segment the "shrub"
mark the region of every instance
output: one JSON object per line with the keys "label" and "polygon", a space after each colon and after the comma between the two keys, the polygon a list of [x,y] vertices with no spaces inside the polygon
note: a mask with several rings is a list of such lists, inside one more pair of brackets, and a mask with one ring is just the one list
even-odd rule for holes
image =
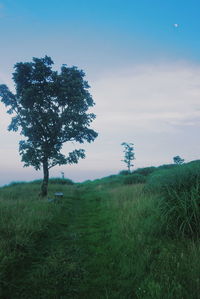
{"label": "shrub", "polygon": [[200,162],[195,163],[191,164],[180,165],[171,169],[159,171],[152,175],[148,181],[147,187],[152,190],[159,192],[160,196],[160,205],[164,222],[164,226],[167,232],[169,232],[173,234],[180,233],[183,235],[192,236],[200,236],[200,225],[199,227],[200,219]]}
{"label": "shrub", "polygon": [[123,170],[119,172],[119,175],[130,175],[130,172],[127,170]]}
{"label": "shrub", "polygon": [[143,168],[139,168],[134,171],[133,174],[138,174],[142,175],[147,176],[154,172],[156,169],[156,167],[147,167]]}
{"label": "shrub", "polygon": [[38,179],[38,180],[31,181],[30,184],[35,184],[39,185],[42,184],[42,179]]}
{"label": "shrub", "polygon": [[125,177],[124,180],[124,184],[126,185],[130,184],[134,184],[145,183],[146,181],[146,180],[145,176],[144,176],[140,174],[132,174],[130,175]]}
{"label": "shrub", "polygon": [[104,178],[107,179],[113,179],[117,178],[117,175],[113,174],[111,175],[110,175]]}
{"label": "shrub", "polygon": [[175,164],[166,164],[162,165],[156,168],[159,170],[170,169],[175,168],[178,166]]}
{"label": "shrub", "polygon": [[68,185],[72,185],[75,183],[71,180],[66,178],[50,178],[49,180],[49,184],[55,184]]}
{"label": "shrub", "polygon": [[13,182],[9,183],[11,184],[5,185],[5,187],[8,186],[6,187],[14,186],[23,185],[27,183],[28,182],[20,181],[15,181]]}

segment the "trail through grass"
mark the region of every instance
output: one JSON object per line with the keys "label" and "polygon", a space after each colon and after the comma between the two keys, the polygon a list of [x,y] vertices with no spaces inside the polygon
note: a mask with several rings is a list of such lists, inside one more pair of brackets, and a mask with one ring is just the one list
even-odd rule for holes
{"label": "trail through grass", "polygon": [[[17,245],[15,249],[10,247],[7,255],[8,259],[14,256],[6,275],[2,278],[1,289],[1,298],[94,298],[95,292],[99,298],[104,297],[107,292],[106,285],[109,284],[109,243],[108,239],[111,234],[110,224],[112,220],[104,209],[106,204],[101,204],[101,195],[93,190],[87,192],[82,188],[75,187],[68,192],[65,191],[66,197],[58,204],[39,201],[30,201],[14,202],[12,196],[10,202],[11,209],[10,213],[16,215],[12,204],[20,206],[22,213],[22,206],[29,204],[33,207],[35,203],[40,210],[44,204],[50,207],[50,210],[55,209],[51,220],[48,224],[49,219],[46,219],[47,229],[41,228],[41,232],[28,248]],[[15,221],[11,229],[15,236],[13,242],[16,243]],[[3,193],[4,199],[7,193],[4,189]],[[7,203],[3,200],[1,205],[5,204],[7,209]],[[102,286],[104,279],[106,283],[102,289]],[[32,211],[37,214],[37,209]],[[27,243],[32,239],[27,238]],[[1,268],[2,272],[6,272]]]}
{"label": "trail through grass", "polygon": [[[143,185],[128,186],[110,185],[98,182],[69,186],[59,186],[59,191],[63,191],[65,195],[64,199],[59,203],[35,200],[33,196],[29,202],[25,197],[20,200],[14,201],[14,188],[2,190],[2,198],[0,204],[1,214],[1,237],[4,236],[3,242],[0,246],[1,261],[0,266],[0,279],[1,291],[0,298],[44,298],[53,299],[78,298],[82,299],[105,298],[133,298],[148,299],[191,298],[198,299],[200,292],[200,263],[198,257],[200,253],[200,246],[198,241],[182,239],[171,239],[163,234],[162,227],[162,220],[157,197],[143,192]],[[26,194],[29,187],[24,185],[17,189]],[[50,190],[50,196],[57,190],[58,186],[51,185]],[[7,193],[11,194],[11,199],[6,201]],[[8,233],[9,238],[5,240],[5,232]],[[6,213],[9,218],[6,222]],[[22,216],[24,221],[19,221]]]}

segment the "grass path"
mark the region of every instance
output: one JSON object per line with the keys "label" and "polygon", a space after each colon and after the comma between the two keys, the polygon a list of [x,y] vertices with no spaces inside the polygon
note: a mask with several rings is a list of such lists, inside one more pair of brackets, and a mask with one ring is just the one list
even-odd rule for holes
{"label": "grass path", "polygon": [[[110,245],[111,225],[112,219],[108,209],[106,210],[106,203],[96,191],[88,193],[80,189],[74,193],[73,198],[64,199],[59,213],[54,220],[54,224],[49,227],[48,235],[44,236],[37,245],[33,259],[18,281],[20,292],[16,292],[16,298],[111,298],[115,298],[114,294],[110,295],[111,286],[115,283],[115,279],[111,273],[118,274],[113,270],[115,267],[115,262],[113,256],[110,252]],[[27,288],[20,286],[21,283]]]}

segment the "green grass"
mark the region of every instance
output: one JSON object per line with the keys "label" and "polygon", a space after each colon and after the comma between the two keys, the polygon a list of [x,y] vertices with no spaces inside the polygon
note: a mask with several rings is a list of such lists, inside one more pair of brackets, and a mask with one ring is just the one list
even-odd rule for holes
{"label": "green grass", "polygon": [[[38,183],[15,184],[0,189],[0,298],[88,298],[139,298],[143,299],[156,298],[173,298],[196,299],[200,298],[200,263],[199,259],[200,251],[200,242],[198,238],[189,238],[187,234],[168,234],[166,228],[166,219],[163,213],[160,194],[161,185],[147,189],[144,184],[124,185],[123,176],[119,175],[72,185],[54,184],[49,184],[49,197],[52,198],[55,192],[60,191],[64,193],[64,199],[56,203],[38,199],[39,187]],[[154,185],[152,176],[151,187]]]}
{"label": "green grass", "polygon": [[[140,186],[117,188],[111,192],[114,199],[113,204],[116,210],[117,228],[116,243],[119,248],[119,267],[121,270],[121,281],[124,281],[124,286],[122,286],[124,298],[199,298],[200,286],[199,276],[200,266],[198,255],[200,252],[200,242],[182,238],[171,239],[164,234],[162,222],[162,215],[160,210],[159,199],[144,192],[141,184]],[[127,289],[125,286],[127,282]]]}
{"label": "green grass", "polygon": [[143,184],[146,182],[146,177],[144,175],[140,174],[129,174],[131,175],[127,175],[124,179],[124,183],[125,185],[138,184],[140,183]]}
{"label": "green grass", "polygon": [[147,188],[158,195],[160,199],[160,206],[164,223],[165,228],[167,232],[173,235],[181,234],[190,237],[200,237],[200,168],[200,164],[198,160],[197,162],[193,163],[189,163],[185,165],[180,165],[172,169],[159,171],[153,173],[149,179],[148,182]]}

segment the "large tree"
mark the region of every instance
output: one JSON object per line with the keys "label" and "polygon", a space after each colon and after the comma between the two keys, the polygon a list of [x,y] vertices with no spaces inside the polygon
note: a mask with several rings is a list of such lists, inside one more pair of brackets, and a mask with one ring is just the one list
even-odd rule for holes
{"label": "large tree", "polygon": [[77,149],[65,155],[60,152],[64,142],[73,141],[83,143],[84,141],[91,142],[97,137],[97,133],[90,128],[90,124],[96,116],[92,113],[88,113],[88,109],[95,104],[88,90],[89,85],[84,79],[85,73],[75,67],[69,67],[62,65],[60,73],[52,69],[53,62],[50,57],[46,56],[43,58],[33,58],[33,62],[17,63],[14,68],[13,78],[16,90],[15,94],[10,91],[6,85],[0,85],[0,96],[3,103],[10,108],[7,112],[13,115],[12,120],[9,126],[8,130],[16,131],[20,128],[20,132],[26,139],[19,142],[19,151],[25,166],[32,166],[37,170],[43,168],[43,172],[44,176],[41,188],[41,195],[46,197],[48,187],[49,169],[56,165],[77,163],[79,158],[84,158],[85,154],[83,149]]}

